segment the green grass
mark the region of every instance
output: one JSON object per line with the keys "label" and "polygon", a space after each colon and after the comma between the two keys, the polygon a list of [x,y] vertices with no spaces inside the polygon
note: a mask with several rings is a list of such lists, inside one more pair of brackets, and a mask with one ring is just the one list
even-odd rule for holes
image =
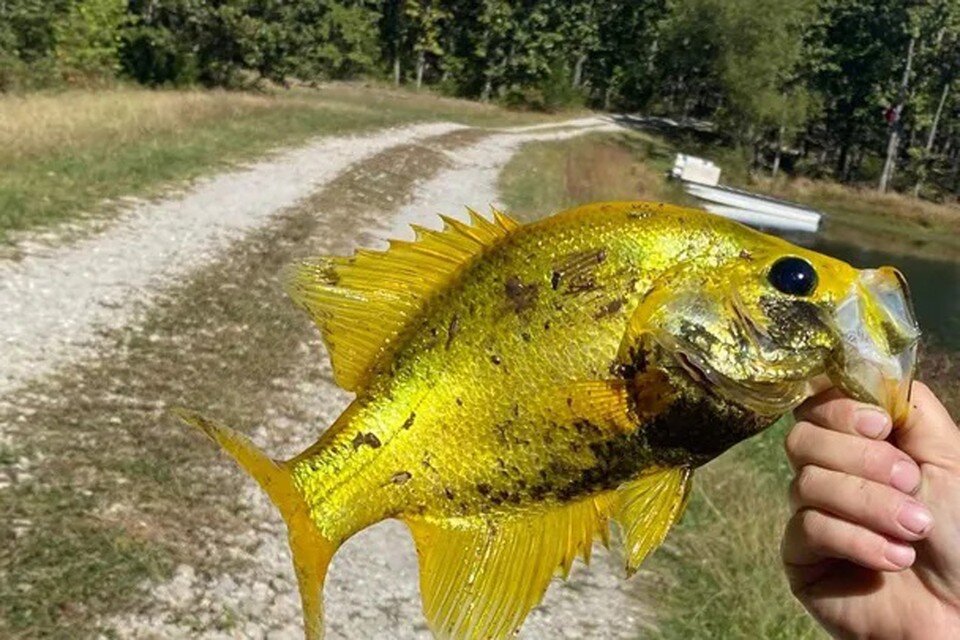
{"label": "green grass", "polygon": [[647,567],[657,578],[655,582],[641,587],[654,604],[658,613],[655,637],[671,640],[694,638],[762,638],[766,640],[786,640],[827,637],[793,597],[781,569],[778,548],[783,526],[789,516],[786,495],[791,473],[783,452],[782,442],[788,423],[784,421],[763,434],[740,445],[697,472],[694,477],[695,489],[686,515]]}
{"label": "green grass", "polygon": [[557,142],[529,143],[510,161],[501,174],[500,191],[512,214],[528,219],[550,214],[578,204],[603,200],[643,199],[652,200],[676,200],[684,196],[664,180],[661,174],[649,160],[661,157],[657,141],[641,134],[631,132],[615,134],[592,134]]}
{"label": "green grass", "polygon": [[126,89],[0,98],[0,242],[9,239],[10,232],[36,228],[105,209],[103,201],[124,196],[150,197],[177,183],[315,135],[338,134],[422,120],[451,120],[473,125],[493,126],[544,121],[544,117],[423,94],[343,85],[323,89],[264,94]]}

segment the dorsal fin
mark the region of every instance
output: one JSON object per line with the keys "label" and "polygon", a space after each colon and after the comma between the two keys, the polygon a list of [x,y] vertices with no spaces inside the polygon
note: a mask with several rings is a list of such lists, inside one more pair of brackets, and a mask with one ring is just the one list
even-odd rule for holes
{"label": "dorsal fin", "polygon": [[521,225],[504,214],[494,209],[492,223],[468,208],[471,225],[442,215],[444,230],[436,231],[415,226],[416,242],[392,241],[387,251],[358,250],[352,258],[322,257],[306,260],[294,266],[286,277],[285,288],[293,301],[308,312],[321,330],[330,355],[336,381],[344,389],[354,391],[364,386],[378,360],[432,294],[441,289],[473,258],[497,243]]}

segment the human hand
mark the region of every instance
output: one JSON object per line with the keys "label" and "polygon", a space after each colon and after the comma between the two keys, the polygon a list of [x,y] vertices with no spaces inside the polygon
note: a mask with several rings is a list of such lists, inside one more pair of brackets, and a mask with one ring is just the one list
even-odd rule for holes
{"label": "human hand", "polygon": [[890,417],[878,408],[851,400],[832,390],[810,399],[795,412],[798,421],[786,439],[787,455],[796,474],[789,493],[793,515],[787,525],[782,544],[782,558],[793,593],[828,632],[839,638],[886,638],[960,639],[960,430],[927,386],[914,382],[911,399],[912,410],[905,424],[892,432]]}

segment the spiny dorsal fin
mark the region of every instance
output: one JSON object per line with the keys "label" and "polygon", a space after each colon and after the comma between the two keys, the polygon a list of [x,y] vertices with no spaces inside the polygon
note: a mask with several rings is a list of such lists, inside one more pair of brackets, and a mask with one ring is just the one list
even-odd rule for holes
{"label": "spiny dorsal fin", "polygon": [[640,477],[621,486],[617,491],[617,501],[615,518],[622,528],[624,536],[627,574],[632,575],[647,556],[662,543],[672,525],[680,518],[688,501],[691,484],[692,470],[682,467],[651,469]]}
{"label": "spiny dorsal fin", "polygon": [[387,251],[358,250],[352,258],[322,257],[302,262],[289,271],[285,287],[292,300],[308,312],[320,328],[329,352],[337,383],[346,390],[357,390],[367,382],[375,364],[431,295],[445,286],[473,258],[497,243],[521,225],[495,209],[492,223],[468,208],[471,225],[442,215],[445,226],[441,232],[413,226],[418,238],[414,242],[392,241]]}
{"label": "spiny dorsal fin", "polygon": [[536,513],[494,521],[477,517],[443,520],[407,519],[418,549],[421,590],[424,612],[430,627],[436,637],[463,640],[486,640],[512,637],[531,609],[540,602],[552,578],[558,571],[565,577],[577,555],[588,559],[594,538],[607,536],[608,523],[615,501],[613,493],[608,492],[563,506],[555,506]]}

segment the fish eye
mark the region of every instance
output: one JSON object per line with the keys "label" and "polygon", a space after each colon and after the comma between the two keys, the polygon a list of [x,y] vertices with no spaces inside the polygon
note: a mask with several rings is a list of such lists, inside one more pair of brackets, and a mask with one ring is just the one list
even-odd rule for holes
{"label": "fish eye", "polygon": [[805,297],[811,295],[816,288],[818,281],[818,276],[813,266],[804,259],[793,256],[788,256],[778,260],[772,265],[768,274],[768,280],[772,286],[781,292],[789,295]]}

